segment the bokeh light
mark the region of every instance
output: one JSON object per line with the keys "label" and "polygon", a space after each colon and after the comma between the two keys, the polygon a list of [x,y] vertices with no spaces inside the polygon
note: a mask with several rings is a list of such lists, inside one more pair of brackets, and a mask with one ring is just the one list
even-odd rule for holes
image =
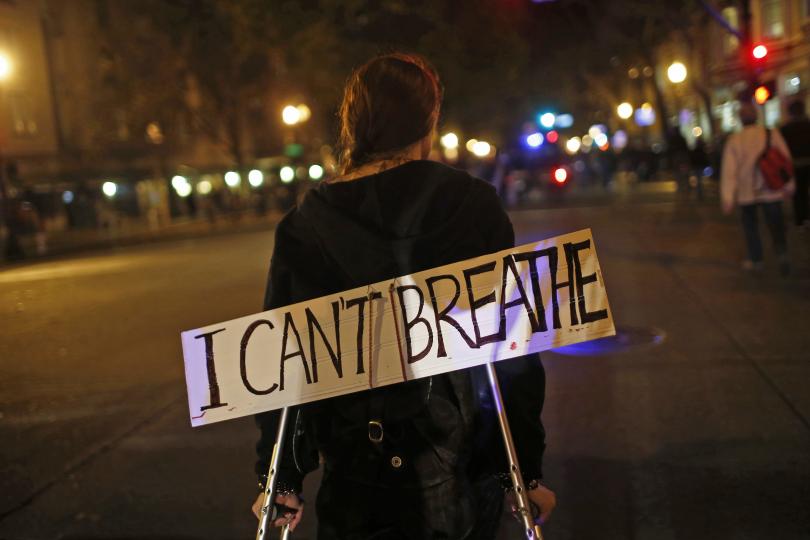
{"label": "bokeh light", "polygon": [[102,186],[102,192],[108,197],[114,197],[117,192],[117,183],[110,181],[105,181]]}
{"label": "bokeh light", "polygon": [[667,76],[669,80],[673,83],[677,84],[682,82],[686,79],[687,75],[687,68],[683,63],[675,61],[669,66],[667,70]]}
{"label": "bokeh light", "polygon": [[449,132],[442,136],[440,140],[441,145],[446,149],[456,149],[459,144],[459,139],[457,135],[453,132]]}
{"label": "bokeh light", "polygon": [[211,193],[213,187],[210,181],[206,180],[203,180],[197,184],[196,188],[198,193],[205,195]]}
{"label": "bokeh light", "polygon": [[282,119],[285,124],[290,125],[294,125],[301,121],[301,112],[296,106],[288,105],[283,108],[282,113]]}
{"label": "bokeh light", "polygon": [[634,110],[633,106],[629,102],[624,102],[617,106],[617,114],[620,118],[625,120],[630,118],[633,114]]}
{"label": "bokeh light", "polygon": [[289,183],[293,181],[295,177],[295,170],[289,166],[285,166],[281,168],[279,173],[281,181],[284,183]]}
{"label": "bokeh light", "polygon": [[10,77],[13,70],[13,65],[11,60],[9,56],[4,52],[0,51],[0,80],[4,80]]}
{"label": "bokeh light", "polygon": [[238,186],[241,182],[241,178],[238,172],[234,171],[229,171],[225,173],[224,178],[225,182],[229,187],[234,188]]}
{"label": "bokeh light", "polygon": [[483,141],[477,141],[473,146],[472,153],[478,157],[487,157],[490,153],[492,149],[490,143]]}
{"label": "bokeh light", "polygon": [[323,167],[317,164],[314,164],[309,167],[308,173],[311,180],[319,180],[323,177],[324,171]]}
{"label": "bokeh light", "polygon": [[248,181],[250,185],[254,187],[258,187],[262,185],[264,181],[264,176],[262,172],[258,169],[254,169],[248,172]]}
{"label": "bokeh light", "polygon": [[526,141],[527,145],[533,148],[539,147],[543,144],[544,140],[542,133],[532,133],[526,137]]}

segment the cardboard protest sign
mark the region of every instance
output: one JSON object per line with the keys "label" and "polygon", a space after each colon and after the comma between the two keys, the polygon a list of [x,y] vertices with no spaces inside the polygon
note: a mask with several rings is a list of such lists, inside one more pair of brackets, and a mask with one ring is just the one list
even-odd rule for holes
{"label": "cardboard protest sign", "polygon": [[182,339],[191,423],[196,426],[470,367],[616,334],[590,230],[584,230],[432,269],[182,333]]}

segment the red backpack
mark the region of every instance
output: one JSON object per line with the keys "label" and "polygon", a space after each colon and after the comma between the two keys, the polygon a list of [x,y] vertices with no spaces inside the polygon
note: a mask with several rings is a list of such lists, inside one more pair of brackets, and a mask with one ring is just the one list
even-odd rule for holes
{"label": "red backpack", "polygon": [[763,176],[765,185],[769,190],[778,191],[794,176],[794,170],[792,161],[779,150],[771,145],[771,130],[766,129],[766,144],[765,149],[761,154],[757,161],[758,167]]}

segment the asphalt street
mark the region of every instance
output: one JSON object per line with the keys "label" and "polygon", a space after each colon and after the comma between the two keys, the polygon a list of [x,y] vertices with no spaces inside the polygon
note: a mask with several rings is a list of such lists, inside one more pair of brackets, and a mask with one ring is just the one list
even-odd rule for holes
{"label": "asphalt street", "polygon": [[[698,204],[674,197],[650,204],[624,198],[615,204],[513,212],[519,243],[589,227],[593,231],[615,319],[624,336],[608,354],[582,355],[548,353],[543,356],[548,375],[545,421],[547,432],[546,483],[557,491],[559,506],[545,532],[547,540],[628,539],[810,539],[810,237],[790,232],[793,276],[780,278],[772,257],[764,274],[741,272],[742,236],[736,220],[719,216],[715,203]],[[193,429],[189,426],[179,332],[259,311],[273,240],[273,232],[252,232],[136,247],[0,269],[0,538],[8,540],[63,539],[243,539],[255,536],[255,520],[248,509],[256,493],[253,465],[256,431],[250,418]],[[314,512],[308,511],[297,538],[314,538]],[[502,538],[520,538],[512,522],[504,522]],[[318,477],[312,476],[306,486],[308,500],[314,500]]]}

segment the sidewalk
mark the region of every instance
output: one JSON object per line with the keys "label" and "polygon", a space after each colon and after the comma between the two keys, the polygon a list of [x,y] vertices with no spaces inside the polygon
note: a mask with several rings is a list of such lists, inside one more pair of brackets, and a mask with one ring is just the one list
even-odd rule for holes
{"label": "sidewalk", "polygon": [[[6,264],[30,262],[47,258],[82,252],[117,248],[127,246],[195,237],[273,229],[283,215],[280,211],[272,211],[260,216],[252,211],[218,216],[214,221],[203,218],[194,218],[178,219],[167,225],[159,228],[150,227],[142,221],[124,223],[122,226],[112,229],[87,229],[63,231],[49,234],[45,237],[46,250],[38,254],[36,234],[28,234],[21,237],[20,242],[25,253],[25,258],[8,262],[0,258],[0,267]],[[0,247],[6,245],[0,236]]]}

